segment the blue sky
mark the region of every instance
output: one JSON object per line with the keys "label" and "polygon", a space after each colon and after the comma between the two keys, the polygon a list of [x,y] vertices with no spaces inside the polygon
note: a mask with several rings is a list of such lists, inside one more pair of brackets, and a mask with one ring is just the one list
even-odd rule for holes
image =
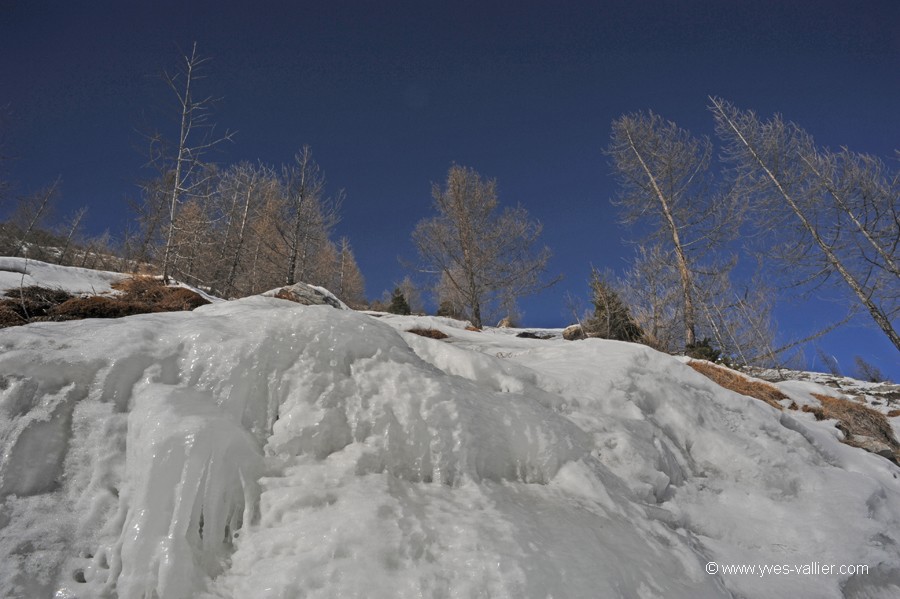
{"label": "blue sky", "polygon": [[[651,109],[700,135],[713,135],[706,96],[716,94],[767,116],[777,111],[802,125],[823,144],[891,157],[900,137],[897,103],[900,95],[900,3],[893,0],[849,2],[818,1],[430,2],[59,2],[0,0],[0,106],[6,106],[5,152],[16,157],[6,169],[22,193],[62,177],[61,214],[88,204],[90,229],[119,232],[129,219],[126,197],[136,197],[142,162],[140,130],[166,127],[173,118],[160,74],[197,40],[201,54],[212,57],[203,87],[220,98],[214,117],[219,127],[237,131],[235,142],[215,158],[227,163],[245,159],[284,163],[304,144],[310,144],[333,190],[346,189],[347,198],[338,234],[350,237],[373,298],[406,274],[397,256],[414,257],[409,235],[418,220],[430,215],[430,183],[442,181],[454,161],[498,180],[501,202],[522,205],[545,226],[544,242],[554,251],[551,274],[565,274],[562,284],[522,303],[527,326],[557,326],[567,323],[563,299],[567,292],[584,296],[590,266],[622,270],[633,251],[609,201],[617,190],[603,151],[608,142],[610,122],[624,112]],[[850,373],[857,353],[900,380],[897,351],[862,319],[818,343]],[[820,302],[784,304],[778,313],[785,338],[825,325],[847,308],[841,295]]]}

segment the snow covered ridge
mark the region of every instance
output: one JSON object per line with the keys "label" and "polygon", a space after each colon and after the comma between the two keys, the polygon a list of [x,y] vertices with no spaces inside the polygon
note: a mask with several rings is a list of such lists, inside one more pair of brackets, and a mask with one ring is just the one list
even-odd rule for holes
{"label": "snow covered ridge", "polygon": [[[450,319],[385,315],[379,318],[326,306],[303,306],[268,297],[253,297],[182,312],[139,315],[120,319],[35,324],[0,331],[0,596],[77,598],[474,597],[897,597],[900,585],[900,470],[885,459],[839,443],[831,426],[803,412],[781,412],[750,398],[726,391],[675,359],[642,346],[591,339],[579,342],[524,339],[499,331],[471,332]],[[798,565],[835,564],[833,574],[742,574],[730,565]],[[439,329],[450,336],[441,342],[404,332],[414,327]]]}

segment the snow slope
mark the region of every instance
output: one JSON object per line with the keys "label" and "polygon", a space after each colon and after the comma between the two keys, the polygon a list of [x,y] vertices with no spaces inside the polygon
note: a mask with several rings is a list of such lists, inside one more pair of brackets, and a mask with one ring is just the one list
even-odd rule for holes
{"label": "snow slope", "polygon": [[[900,597],[900,469],[884,459],[839,443],[830,429],[803,413],[785,413],[718,387],[677,360],[639,345],[613,342],[520,339],[501,331],[471,332],[452,319],[369,315],[257,296],[179,313],[149,314],[120,319],[36,324],[0,331],[0,597],[112,598],[475,597],[554,597]],[[730,564],[804,566],[811,564],[866,566],[866,574],[725,573]],[[403,331],[413,326],[438,327],[451,337],[438,342]]]}
{"label": "snow slope", "polygon": [[0,293],[23,286],[39,285],[55,289],[61,289],[73,294],[87,293],[94,294],[108,293],[112,291],[111,285],[129,277],[120,273],[73,267],[61,266],[24,258],[0,257]]}

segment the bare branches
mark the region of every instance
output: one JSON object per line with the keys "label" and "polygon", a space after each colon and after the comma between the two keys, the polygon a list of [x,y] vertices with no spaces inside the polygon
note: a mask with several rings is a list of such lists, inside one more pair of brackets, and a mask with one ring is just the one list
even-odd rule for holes
{"label": "bare branches", "polygon": [[743,111],[718,98],[710,98],[718,132],[726,144],[725,156],[733,166],[732,174],[736,188],[755,203],[761,226],[774,238],[788,239],[779,246],[790,251],[775,254],[800,279],[812,273],[842,281],[899,351],[900,337],[890,321],[900,308],[900,275],[897,271],[897,240],[900,235],[896,217],[898,200],[896,177],[884,176],[884,166],[876,159],[844,150],[837,154],[818,150],[811,137],[796,125],[785,122],[777,115],[763,122],[752,111]]}
{"label": "bare branches", "polygon": [[660,241],[673,250],[681,288],[681,315],[686,346],[695,343],[698,316],[696,312],[694,271],[697,263],[719,243],[733,233],[739,221],[733,196],[715,197],[708,192],[707,172],[712,151],[709,139],[698,139],[672,122],[667,122],[652,113],[625,115],[613,122],[611,138],[607,153],[611,158],[620,183],[620,194],[615,203],[620,207],[624,223],[647,221],[653,229],[652,238]]}
{"label": "bare branches", "polygon": [[19,217],[23,222],[22,233],[12,252],[12,256],[19,256],[27,253],[27,244],[31,235],[48,213],[51,203],[57,195],[61,180],[57,179],[54,183],[33,195],[23,199],[19,207]]}
{"label": "bare branches", "polygon": [[165,74],[164,79],[176,99],[180,113],[180,122],[177,141],[172,150],[168,150],[161,135],[154,135],[150,141],[150,160],[168,180],[166,191],[168,208],[166,238],[162,262],[163,279],[168,281],[175,258],[175,237],[177,232],[180,206],[187,200],[209,186],[209,182],[203,173],[209,173],[202,159],[206,152],[223,142],[231,140],[232,134],[228,132],[218,138],[214,133],[215,127],[209,121],[213,99],[207,96],[196,99],[194,85],[201,76],[200,69],[209,59],[198,56],[195,42],[191,54],[183,57],[184,64],[173,74]]}

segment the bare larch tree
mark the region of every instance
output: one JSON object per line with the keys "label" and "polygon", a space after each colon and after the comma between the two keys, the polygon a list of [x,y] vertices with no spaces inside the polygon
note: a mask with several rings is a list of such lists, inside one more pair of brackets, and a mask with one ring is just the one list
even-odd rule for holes
{"label": "bare larch tree", "polygon": [[433,185],[432,195],[437,216],[421,220],[414,229],[412,238],[423,264],[423,270],[440,279],[459,295],[474,326],[480,327],[489,311],[508,306],[517,298],[542,290],[556,281],[545,282],[542,278],[550,257],[549,248],[535,249],[542,229],[541,223],[531,220],[525,208],[506,208],[500,211],[495,180],[483,180],[474,169],[455,165],[450,168],[445,186]]}
{"label": "bare larch tree", "polygon": [[170,148],[160,133],[150,137],[150,160],[165,178],[168,214],[161,268],[164,280],[168,281],[175,256],[175,239],[178,226],[179,208],[186,199],[206,187],[203,177],[204,169],[202,159],[204,154],[218,144],[231,139],[232,134],[227,132],[218,138],[214,133],[214,126],[209,120],[213,100],[211,96],[196,96],[194,86],[201,76],[199,70],[210,59],[201,57],[197,53],[197,44],[194,43],[191,54],[183,56],[183,63],[175,73],[164,75],[165,82],[175,96],[180,113],[178,138],[174,148]]}
{"label": "bare larch tree", "polygon": [[760,230],[779,244],[772,244],[772,255],[782,263],[794,278],[796,285],[841,281],[899,351],[900,337],[891,322],[900,309],[900,275],[897,271],[897,251],[900,240],[900,196],[896,175],[891,175],[878,159],[845,151],[837,153],[819,149],[809,135],[793,123],[786,123],[778,114],[765,122],[751,111],[742,110],[719,98],[710,98],[718,134],[725,143],[726,158],[733,166],[732,174],[738,191],[749,201],[754,202]]}
{"label": "bare larch tree", "polygon": [[612,123],[611,139],[607,150],[620,185],[620,193],[614,203],[620,206],[623,221],[628,224],[640,222],[650,227],[650,237],[671,250],[680,280],[681,310],[685,345],[693,345],[697,339],[698,317],[696,275],[697,265],[725,238],[733,233],[739,221],[735,203],[729,195],[715,196],[709,192],[707,174],[712,150],[711,141],[694,137],[687,131],[651,112],[624,115]]}

